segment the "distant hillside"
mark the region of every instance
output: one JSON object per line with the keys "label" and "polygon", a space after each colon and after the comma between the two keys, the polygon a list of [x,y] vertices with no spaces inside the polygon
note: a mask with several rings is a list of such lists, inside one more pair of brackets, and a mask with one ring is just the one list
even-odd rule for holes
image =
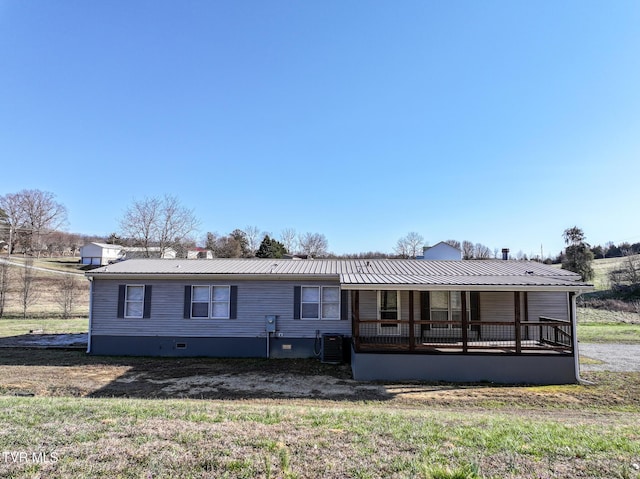
{"label": "distant hillside", "polygon": [[[618,270],[624,267],[624,262],[628,260],[628,257],[617,257],[615,258],[607,258],[594,260],[592,266],[595,273],[595,276],[593,281],[594,285],[598,291],[605,291],[611,289],[611,284],[609,276],[611,271]],[[635,260],[640,260],[640,255],[634,255],[630,257]]]}

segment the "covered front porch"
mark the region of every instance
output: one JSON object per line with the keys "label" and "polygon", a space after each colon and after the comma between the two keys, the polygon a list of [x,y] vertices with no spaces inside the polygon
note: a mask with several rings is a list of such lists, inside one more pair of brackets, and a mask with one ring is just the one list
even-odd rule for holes
{"label": "covered front porch", "polygon": [[558,384],[572,383],[577,380],[575,292],[546,290],[466,290],[451,287],[427,290],[401,289],[352,289],[349,299],[352,323],[352,341],[351,364],[354,378],[358,380],[407,380],[468,382],[487,381],[501,383]]}
{"label": "covered front porch", "polygon": [[359,353],[460,354],[557,355],[573,356],[575,345],[575,292],[534,291],[491,291],[429,290],[425,291],[407,290],[363,290],[355,289],[350,292],[353,352]]}

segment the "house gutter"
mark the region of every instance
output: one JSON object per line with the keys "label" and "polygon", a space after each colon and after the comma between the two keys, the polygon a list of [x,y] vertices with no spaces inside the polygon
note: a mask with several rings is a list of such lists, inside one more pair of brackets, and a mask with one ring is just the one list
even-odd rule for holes
{"label": "house gutter", "polygon": [[89,280],[90,284],[89,310],[89,325],[88,332],[87,349],[86,353],[89,354],[91,351],[91,337],[92,327],[93,295],[93,277],[89,276],[86,278]]}
{"label": "house gutter", "polygon": [[516,291],[525,292],[530,292],[534,291],[539,292],[575,292],[579,295],[594,290],[590,285],[576,290],[574,285],[551,285],[538,284],[534,285],[492,284],[463,284],[459,283],[443,284],[416,284],[370,283],[364,284],[346,283],[342,283],[340,287],[344,290],[389,290],[412,291],[468,291],[491,292],[499,291],[512,292]]}
{"label": "house gutter", "polygon": [[578,344],[577,323],[577,298],[584,293],[580,289],[572,296],[571,301],[572,318],[571,319],[573,326],[574,331],[573,338],[574,363],[575,375],[576,380],[578,384],[593,384],[592,382],[585,380],[580,377],[579,350]]}

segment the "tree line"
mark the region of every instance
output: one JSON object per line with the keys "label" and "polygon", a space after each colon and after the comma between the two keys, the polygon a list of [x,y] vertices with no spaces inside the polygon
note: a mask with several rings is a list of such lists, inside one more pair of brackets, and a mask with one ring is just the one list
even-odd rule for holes
{"label": "tree line", "polygon": [[[20,253],[38,255],[45,253],[52,255],[77,254],[81,246],[90,240],[143,248],[143,256],[152,256],[152,249],[162,257],[170,247],[180,257],[185,257],[187,251],[200,245],[211,251],[214,257],[229,258],[270,257],[277,258],[290,255],[319,258],[334,257],[353,258],[364,257],[399,258],[415,258],[422,253],[425,242],[423,236],[416,232],[411,232],[397,241],[392,253],[382,252],[365,252],[337,255],[330,253],[327,237],[319,232],[298,233],[292,228],[285,228],[278,236],[254,226],[247,226],[243,229],[236,229],[226,235],[209,230],[200,241],[194,236],[201,225],[193,210],[182,205],[177,197],[169,195],[133,201],[119,220],[119,230],[105,237],[74,234],[61,231],[67,221],[67,211],[65,206],[57,202],[53,193],[36,190],[24,190],[0,196],[0,239],[5,239],[10,254]],[[499,250],[469,241],[446,240],[448,244],[460,249],[464,259],[481,259],[498,258]],[[527,259],[520,252],[516,259]]]}
{"label": "tree line", "polygon": [[[131,203],[119,220],[119,230],[106,237],[69,233],[64,231],[67,221],[67,210],[51,192],[25,189],[21,191],[0,196],[0,239],[10,254],[21,253],[35,255],[76,255],[82,245],[90,241],[96,241],[143,248],[144,256],[152,256],[152,249],[162,255],[171,247],[179,257],[186,257],[186,252],[199,246],[211,251],[214,257],[227,258],[269,257],[279,258],[289,254],[318,258],[337,257],[346,258],[415,258],[422,254],[426,241],[420,233],[413,231],[398,239],[391,252],[372,251],[337,255],[331,253],[326,235],[315,232],[298,233],[294,228],[285,228],[277,235],[254,226],[236,229],[226,234],[208,230],[202,239],[195,237],[201,225],[193,210],[186,207],[175,196],[167,195],[136,200]],[[489,247],[481,243],[465,240],[447,239],[446,243],[461,250],[463,260],[501,258],[501,249]],[[640,253],[640,243],[622,243],[618,245],[609,242],[602,246],[591,246],[585,243],[595,258],[617,257]],[[555,258],[529,257],[520,250],[509,259],[530,259],[552,263],[562,263],[566,261],[566,251],[562,251]]]}

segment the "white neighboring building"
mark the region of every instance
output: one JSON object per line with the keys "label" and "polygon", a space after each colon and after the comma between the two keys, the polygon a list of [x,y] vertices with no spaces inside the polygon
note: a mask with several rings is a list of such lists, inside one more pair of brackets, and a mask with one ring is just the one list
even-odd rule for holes
{"label": "white neighboring building", "polygon": [[213,259],[213,254],[211,250],[208,250],[204,248],[195,248],[195,249],[187,251],[187,259]]}
{"label": "white neighboring building", "polygon": [[111,262],[121,259],[122,255],[123,246],[95,242],[91,242],[80,248],[81,263],[87,265],[97,265],[101,266],[109,264]]}
{"label": "white neighboring building", "polygon": [[435,245],[431,247],[423,247],[423,256],[418,259],[431,260],[462,260],[462,251],[444,242],[440,242]]}
{"label": "white neighboring building", "polygon": [[166,259],[175,259],[177,256],[177,251],[170,247],[164,249],[164,254],[161,254],[161,248],[155,246],[153,247],[127,247],[123,248],[123,257],[127,259],[137,259],[150,258],[159,259],[157,258]]}

